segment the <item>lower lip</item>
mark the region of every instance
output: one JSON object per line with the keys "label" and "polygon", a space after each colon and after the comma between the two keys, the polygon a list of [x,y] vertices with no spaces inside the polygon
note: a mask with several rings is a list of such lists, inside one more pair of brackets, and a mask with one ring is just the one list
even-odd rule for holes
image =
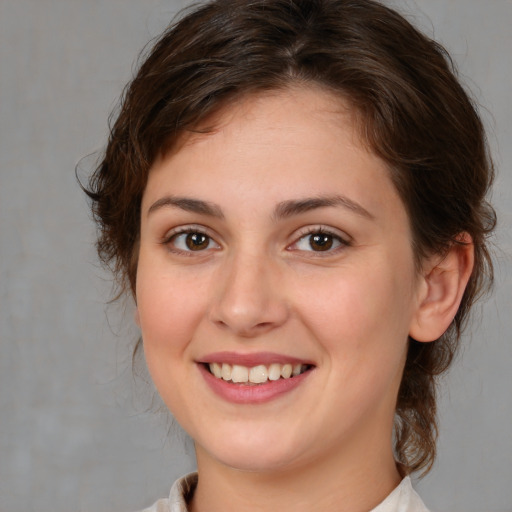
{"label": "lower lip", "polygon": [[297,376],[286,379],[281,379],[260,384],[254,385],[235,384],[213,376],[206,368],[203,364],[198,364],[199,369],[207,383],[215,394],[227,401],[242,404],[256,404],[268,402],[281,396],[291,391],[299,386],[310,375],[311,369]]}

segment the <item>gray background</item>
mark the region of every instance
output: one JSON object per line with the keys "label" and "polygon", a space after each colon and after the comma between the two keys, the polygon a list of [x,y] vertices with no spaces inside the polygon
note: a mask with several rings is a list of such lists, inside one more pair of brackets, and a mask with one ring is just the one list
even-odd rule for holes
{"label": "gray background", "polygon": [[[85,199],[75,180],[74,167],[81,158],[103,147],[107,130],[107,119],[143,45],[160,31],[184,1],[143,0],[0,0],[0,414],[0,511],[133,511],[166,495],[173,478],[193,468],[192,449],[178,434],[169,435],[166,415],[147,411],[152,400],[151,388],[142,377],[133,377],[130,365],[131,346],[138,333],[131,327],[131,304],[105,307],[110,291],[110,277],[99,268],[92,245],[94,233]],[[411,20],[449,47],[465,81],[481,105],[499,172],[494,199],[501,220],[497,236],[497,287],[465,338],[463,355],[444,383],[441,405],[441,431],[438,461],[432,473],[419,484],[420,491],[431,508],[440,512],[512,512],[512,213],[512,99],[512,0],[400,0],[394,1]],[[81,163],[84,174],[92,167],[92,157]]]}

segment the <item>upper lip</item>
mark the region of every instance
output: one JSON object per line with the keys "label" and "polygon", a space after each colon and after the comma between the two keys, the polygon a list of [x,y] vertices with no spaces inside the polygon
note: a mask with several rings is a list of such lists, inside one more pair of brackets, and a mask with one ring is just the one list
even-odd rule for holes
{"label": "upper lip", "polygon": [[236,365],[251,367],[259,365],[265,365],[267,366],[274,363],[281,364],[285,364],[289,363],[294,364],[305,364],[314,365],[311,361],[283,354],[269,352],[247,353],[225,351],[217,352],[206,355],[197,360],[198,363],[208,364],[209,363],[214,363]]}

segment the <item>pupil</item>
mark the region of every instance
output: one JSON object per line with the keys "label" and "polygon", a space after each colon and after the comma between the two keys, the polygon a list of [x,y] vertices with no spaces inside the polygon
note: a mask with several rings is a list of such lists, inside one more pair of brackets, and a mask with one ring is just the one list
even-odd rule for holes
{"label": "pupil", "polygon": [[332,247],[333,243],[332,236],[327,234],[323,234],[319,233],[319,234],[312,235],[310,242],[311,248],[317,251],[324,251],[328,250]]}
{"label": "pupil", "polygon": [[208,237],[201,233],[189,233],[186,238],[186,245],[190,250],[195,251],[203,249],[208,246]]}

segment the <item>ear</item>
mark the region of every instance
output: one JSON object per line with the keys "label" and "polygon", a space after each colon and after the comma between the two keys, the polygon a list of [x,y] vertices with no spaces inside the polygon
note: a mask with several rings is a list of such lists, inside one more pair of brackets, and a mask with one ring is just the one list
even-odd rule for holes
{"label": "ear", "polygon": [[469,233],[461,233],[446,254],[442,258],[438,255],[430,258],[425,262],[423,273],[418,289],[418,305],[411,324],[409,335],[415,340],[421,342],[428,342],[436,340],[447,330],[457,312],[467,284],[472,272],[474,263],[474,246]]}

